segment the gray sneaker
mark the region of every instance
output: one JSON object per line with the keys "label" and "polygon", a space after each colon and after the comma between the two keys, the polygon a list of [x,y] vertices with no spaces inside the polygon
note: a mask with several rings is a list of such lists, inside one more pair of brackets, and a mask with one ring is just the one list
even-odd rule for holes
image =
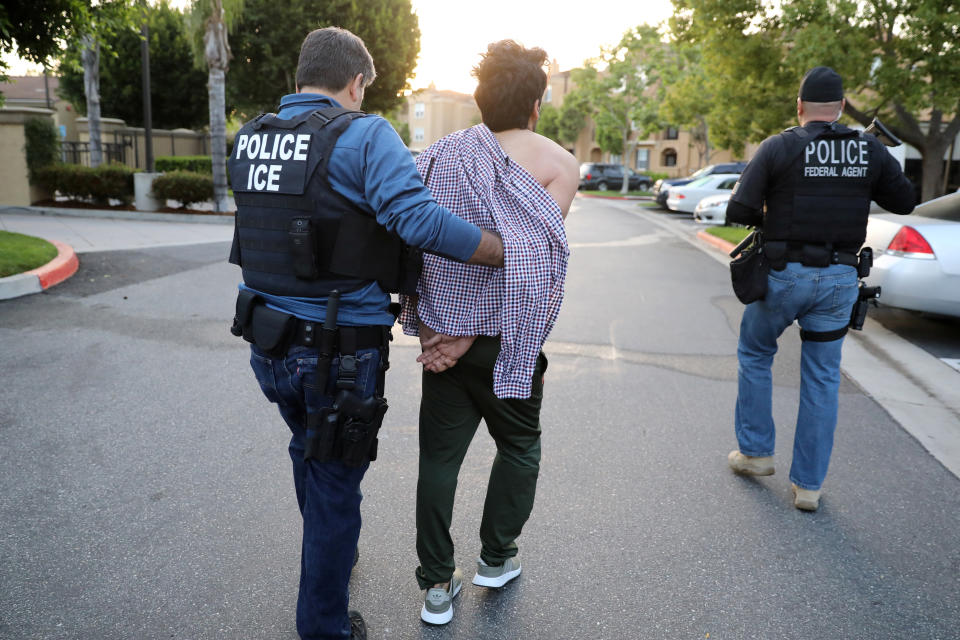
{"label": "gray sneaker", "polygon": [[427,590],[424,600],[424,604],[420,614],[423,621],[432,624],[438,625],[447,624],[452,619],[453,613],[452,599],[460,592],[462,585],[462,572],[457,567],[451,577],[448,588],[431,588]]}
{"label": "gray sneaker", "polygon": [[520,575],[521,571],[521,564],[518,557],[512,557],[506,559],[503,564],[496,566],[487,565],[482,559],[478,559],[477,566],[477,572],[473,579],[473,584],[486,587],[495,588],[499,588],[504,586],[508,582]]}

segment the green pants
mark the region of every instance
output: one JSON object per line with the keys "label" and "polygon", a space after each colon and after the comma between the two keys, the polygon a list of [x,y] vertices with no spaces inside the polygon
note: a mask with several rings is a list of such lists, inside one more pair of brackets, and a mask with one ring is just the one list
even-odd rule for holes
{"label": "green pants", "polygon": [[454,570],[454,546],[449,531],[459,470],[481,419],[485,421],[498,450],[492,465],[480,528],[481,557],[488,565],[498,565],[517,554],[516,540],[533,508],[541,454],[539,418],[547,359],[541,351],[533,376],[531,397],[527,399],[498,399],[493,392],[493,367],[500,350],[500,338],[480,336],[453,368],[438,374],[423,371],[419,424],[420,453],[416,511],[418,566],[416,577],[422,589],[448,581]]}

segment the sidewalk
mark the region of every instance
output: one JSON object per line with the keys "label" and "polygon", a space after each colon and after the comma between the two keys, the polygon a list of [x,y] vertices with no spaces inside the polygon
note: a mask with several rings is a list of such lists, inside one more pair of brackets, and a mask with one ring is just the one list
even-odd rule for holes
{"label": "sidewalk", "polygon": [[[129,250],[160,246],[170,246],[231,241],[233,236],[233,216],[223,216],[188,214],[146,213],[122,211],[28,207],[0,207],[0,230],[8,231],[43,238],[58,245],[59,255],[55,260],[33,271],[0,279],[0,300],[38,292],[61,281],[75,272],[75,268],[63,278],[63,262],[70,262],[72,254],[106,251]],[[58,277],[47,277],[55,271]]]}

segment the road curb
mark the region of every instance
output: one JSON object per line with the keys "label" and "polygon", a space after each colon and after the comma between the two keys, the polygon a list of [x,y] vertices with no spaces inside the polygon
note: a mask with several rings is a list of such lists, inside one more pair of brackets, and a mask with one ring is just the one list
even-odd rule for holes
{"label": "road curb", "polygon": [[696,234],[699,239],[723,251],[728,254],[737,246],[704,230],[700,230]]}
{"label": "road curb", "polygon": [[37,268],[25,272],[0,279],[0,300],[9,299],[40,292],[64,281],[75,274],[79,266],[79,262],[73,247],[58,241],[49,241],[58,249],[58,255],[49,262]]}
{"label": "road curb", "polygon": [[79,217],[144,221],[181,222],[207,224],[219,224],[232,225],[234,221],[234,215],[210,214],[186,214],[117,210],[77,209],[62,207],[13,206],[0,206],[0,213],[49,216]]}
{"label": "road curb", "polygon": [[593,194],[586,194],[579,192],[577,193],[577,197],[598,199],[615,200],[644,201],[645,200],[650,201],[654,200],[652,196],[624,196],[612,195],[608,196]]}

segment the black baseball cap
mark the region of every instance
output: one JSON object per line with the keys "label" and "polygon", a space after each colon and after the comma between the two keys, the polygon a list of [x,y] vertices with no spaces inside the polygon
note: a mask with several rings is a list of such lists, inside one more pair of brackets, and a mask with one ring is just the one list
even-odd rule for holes
{"label": "black baseball cap", "polygon": [[808,71],[801,82],[799,93],[799,97],[802,101],[817,102],[837,102],[843,98],[843,91],[842,78],[831,67],[819,66]]}

